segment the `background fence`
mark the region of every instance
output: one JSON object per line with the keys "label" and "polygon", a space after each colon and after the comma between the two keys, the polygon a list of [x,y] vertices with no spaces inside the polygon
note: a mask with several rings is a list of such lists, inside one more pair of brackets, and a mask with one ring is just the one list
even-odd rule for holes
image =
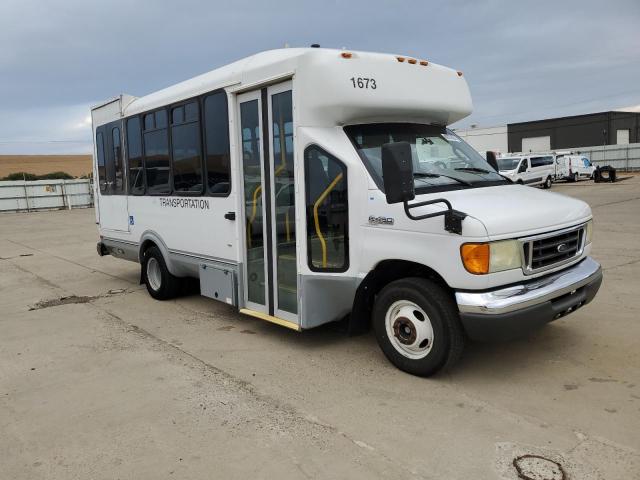
{"label": "background fence", "polygon": [[93,206],[93,192],[91,179],[75,179],[73,180],[46,180],[24,181],[0,181],[0,212],[14,211],[12,212],[81,208]]}
{"label": "background fence", "polygon": [[587,156],[594,166],[600,166],[609,165],[621,171],[636,171],[640,170],[640,143],[636,143],[625,145],[610,145],[604,146],[582,147],[576,148],[571,150]]}

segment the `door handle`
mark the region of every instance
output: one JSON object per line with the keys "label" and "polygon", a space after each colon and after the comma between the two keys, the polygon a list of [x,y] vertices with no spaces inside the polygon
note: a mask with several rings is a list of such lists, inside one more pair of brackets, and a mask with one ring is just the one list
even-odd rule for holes
{"label": "door handle", "polygon": [[224,216],[224,218],[228,220],[235,221],[236,217],[236,216],[235,212],[227,212]]}

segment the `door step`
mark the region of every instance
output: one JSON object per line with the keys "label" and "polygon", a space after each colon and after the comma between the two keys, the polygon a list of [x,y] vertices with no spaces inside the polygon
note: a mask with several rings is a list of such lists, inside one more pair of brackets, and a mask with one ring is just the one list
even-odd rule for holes
{"label": "door step", "polygon": [[289,321],[261,312],[243,308],[239,309],[240,313],[264,320],[296,331],[301,331],[301,327],[293,322]]}

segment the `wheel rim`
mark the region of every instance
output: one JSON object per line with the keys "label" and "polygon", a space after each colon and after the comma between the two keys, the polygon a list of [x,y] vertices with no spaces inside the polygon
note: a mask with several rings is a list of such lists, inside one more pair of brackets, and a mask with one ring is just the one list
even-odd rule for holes
{"label": "wheel rim", "polygon": [[432,349],[434,338],[434,332],[429,318],[422,308],[415,303],[407,300],[401,300],[393,303],[387,311],[385,318],[386,333],[393,347],[402,355],[411,359],[420,359],[426,357]]}
{"label": "wheel rim", "polygon": [[146,277],[147,275],[148,282],[152,289],[155,291],[159,290],[162,282],[161,280],[162,276],[160,266],[158,260],[152,256],[147,262]]}

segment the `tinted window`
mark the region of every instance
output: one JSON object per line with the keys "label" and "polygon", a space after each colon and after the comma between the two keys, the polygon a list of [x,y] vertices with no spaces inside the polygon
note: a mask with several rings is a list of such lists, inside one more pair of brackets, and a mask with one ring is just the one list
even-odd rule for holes
{"label": "tinted window", "polygon": [[305,167],[308,265],[312,270],[335,271],[345,271],[348,267],[348,213],[347,172],[344,164],[328,153],[316,146],[310,146],[305,151]]}
{"label": "tinted window", "polygon": [[119,126],[112,129],[112,143],[114,163],[115,178],[115,182],[113,185],[114,193],[122,193],[124,189],[124,170],[122,154],[120,129]]}
{"label": "tinted window", "polygon": [[105,162],[104,145],[104,141],[102,132],[98,132],[96,136],[96,143],[97,163],[98,175],[99,187],[101,192],[106,192],[106,177]]}
{"label": "tinted window", "polygon": [[[228,194],[230,190],[230,156],[227,101],[226,92],[219,92],[205,97],[204,106],[205,138],[206,150],[206,168],[207,188],[210,194]],[[186,112],[187,117],[191,113]]]}
{"label": "tinted window", "polygon": [[172,112],[172,126],[171,130],[174,191],[183,192],[201,193],[203,189],[203,181],[200,147],[200,127],[198,119],[198,105],[195,101],[184,106],[174,108]]}
{"label": "tinted window", "polygon": [[127,120],[127,139],[128,165],[129,193],[135,195],[139,195],[144,193],[144,174],[142,156],[142,144],[140,124],[140,117],[135,117]]}
{"label": "tinted window", "polygon": [[145,131],[143,135],[145,160],[144,162],[147,188],[147,192],[153,194],[163,194],[170,193],[170,167],[168,145],[168,134],[166,126],[166,111],[162,110],[154,114],[155,128],[147,129],[146,126],[152,123],[147,121],[148,115],[145,118]]}

